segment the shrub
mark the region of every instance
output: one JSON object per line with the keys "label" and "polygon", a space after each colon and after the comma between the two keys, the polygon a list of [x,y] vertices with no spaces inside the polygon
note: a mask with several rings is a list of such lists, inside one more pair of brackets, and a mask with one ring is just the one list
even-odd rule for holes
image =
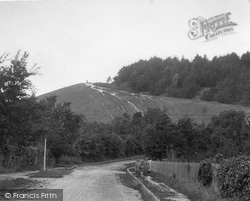
{"label": "shrub", "polygon": [[250,157],[246,156],[237,156],[239,157],[234,157],[221,164],[220,168],[218,169],[217,176],[218,187],[222,197],[227,198],[233,198],[237,197],[241,200],[250,200]]}
{"label": "shrub", "polygon": [[59,160],[59,163],[62,164],[72,165],[75,164],[81,164],[81,160],[79,158],[75,157],[65,156],[61,156]]}
{"label": "shrub", "polygon": [[224,158],[223,154],[219,153],[215,155],[214,160],[215,163],[222,163],[224,159],[223,156]]}
{"label": "shrub", "polygon": [[212,165],[210,160],[206,159],[206,160],[201,161],[199,167],[198,173],[197,177],[198,175],[198,180],[201,184],[205,186],[209,186],[211,183],[213,179],[213,170]]}

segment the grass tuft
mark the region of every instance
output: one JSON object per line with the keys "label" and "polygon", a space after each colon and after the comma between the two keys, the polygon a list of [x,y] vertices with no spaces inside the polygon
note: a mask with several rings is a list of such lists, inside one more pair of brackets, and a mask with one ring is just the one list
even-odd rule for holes
{"label": "grass tuft", "polygon": [[40,171],[29,175],[30,178],[60,178],[71,173],[72,171],[72,167],[71,169],[69,168],[55,168],[57,169],[53,169],[45,171]]}

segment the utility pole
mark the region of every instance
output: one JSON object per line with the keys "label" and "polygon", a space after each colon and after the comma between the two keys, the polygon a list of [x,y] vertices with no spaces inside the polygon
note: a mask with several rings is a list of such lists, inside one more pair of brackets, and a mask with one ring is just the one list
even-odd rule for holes
{"label": "utility pole", "polygon": [[46,137],[45,135],[44,149],[44,165],[43,163],[44,167],[43,165],[43,170],[46,171]]}

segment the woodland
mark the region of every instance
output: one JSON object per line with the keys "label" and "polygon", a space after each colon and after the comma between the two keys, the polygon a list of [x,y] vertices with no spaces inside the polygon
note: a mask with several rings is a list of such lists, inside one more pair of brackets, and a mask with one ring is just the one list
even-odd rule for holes
{"label": "woodland", "polygon": [[235,53],[228,54],[223,56],[215,57],[213,59],[209,60],[206,55],[202,56],[198,55],[191,61],[185,58],[169,57],[165,59],[154,57],[148,60],[141,60],[130,65],[122,67],[114,78],[113,86],[133,92],[142,92],[154,95],[160,95],[172,97],[194,99],[198,99],[208,101],[212,101],[229,104],[238,104],[246,106],[249,106],[250,102],[250,52],[247,52],[241,56],[239,56]]}

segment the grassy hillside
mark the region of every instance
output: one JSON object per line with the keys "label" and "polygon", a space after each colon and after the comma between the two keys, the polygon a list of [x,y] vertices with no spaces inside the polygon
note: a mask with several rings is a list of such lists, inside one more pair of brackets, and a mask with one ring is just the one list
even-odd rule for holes
{"label": "grassy hillside", "polygon": [[71,107],[73,111],[84,114],[89,121],[110,122],[114,117],[119,116],[126,112],[131,115],[138,111],[144,112],[149,107],[166,108],[168,114],[173,120],[177,120],[182,117],[187,116],[191,117],[197,122],[208,122],[211,116],[218,115],[221,111],[234,109],[237,110],[244,110],[250,117],[250,108],[236,105],[230,105],[213,102],[208,102],[189,99],[181,99],[162,96],[150,96],[139,93],[133,93],[96,86],[92,84],[79,84],[67,87],[37,97],[40,99],[52,95],[57,95],[59,102],[72,102]]}

